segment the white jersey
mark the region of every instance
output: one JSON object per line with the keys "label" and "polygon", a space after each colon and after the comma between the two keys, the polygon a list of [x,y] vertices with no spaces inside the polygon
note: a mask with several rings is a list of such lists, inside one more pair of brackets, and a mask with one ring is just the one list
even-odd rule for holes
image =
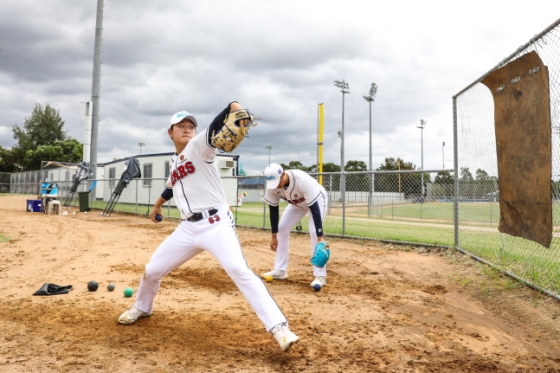
{"label": "white jersey", "polygon": [[186,219],[193,214],[228,204],[226,198],[218,171],[215,162],[214,163],[217,150],[209,145],[207,141],[208,133],[206,129],[191,139],[181,153],[173,155],[170,162],[170,175],[166,183],[167,188],[173,189],[173,197],[177,207],[181,213],[182,219]]}
{"label": "white jersey", "polygon": [[289,179],[289,184],[286,189],[282,188],[267,189],[263,200],[271,206],[278,206],[280,199],[284,200],[296,207],[307,209],[312,205],[320,198],[327,198],[326,190],[314,179],[309,175],[303,171],[299,170],[286,170],[285,172]]}

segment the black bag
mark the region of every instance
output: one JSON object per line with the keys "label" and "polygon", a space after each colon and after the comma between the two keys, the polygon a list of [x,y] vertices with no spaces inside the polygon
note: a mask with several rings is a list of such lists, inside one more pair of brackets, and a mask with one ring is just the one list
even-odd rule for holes
{"label": "black bag", "polygon": [[51,295],[66,294],[71,290],[73,289],[73,285],[61,286],[49,283],[45,283],[42,287],[33,294],[34,296],[45,295]]}

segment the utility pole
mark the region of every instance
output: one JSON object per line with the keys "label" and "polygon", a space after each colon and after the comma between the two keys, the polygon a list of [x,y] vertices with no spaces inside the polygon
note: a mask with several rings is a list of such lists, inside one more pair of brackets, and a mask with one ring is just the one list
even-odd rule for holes
{"label": "utility pole", "polygon": [[95,31],[94,54],[94,60],[92,84],[92,115],[91,138],[91,151],[90,155],[91,169],[93,172],[93,180],[97,179],[97,160],[98,138],[99,107],[100,95],[100,77],[101,73],[102,37],[104,0],[97,0],[96,27]]}
{"label": "utility pole", "polygon": [[445,169],[445,154],[444,150],[445,146],[445,142],[442,142],[442,151],[443,167],[441,168]]}
{"label": "utility pole", "polygon": [[[98,135],[99,110],[100,88],[101,62],[102,46],[101,48],[102,40],[103,14],[104,0],[97,0],[96,23],[94,47],[94,57],[92,81],[92,97],[91,101],[92,105],[91,118],[91,130],[90,153],[89,159],[93,180],[97,180],[97,163]],[[95,183],[90,190],[90,200],[95,199],[96,191]]]}
{"label": "utility pole", "polygon": [[344,80],[340,81],[335,79],[334,84],[336,87],[340,88],[342,93],[342,129],[339,133],[341,140],[341,177],[340,188],[342,204],[343,221],[342,222],[342,234],[345,235],[345,210],[346,206],[345,199],[345,181],[344,166],[345,168],[344,159],[344,112],[345,94],[350,93],[349,88],[349,84]]}

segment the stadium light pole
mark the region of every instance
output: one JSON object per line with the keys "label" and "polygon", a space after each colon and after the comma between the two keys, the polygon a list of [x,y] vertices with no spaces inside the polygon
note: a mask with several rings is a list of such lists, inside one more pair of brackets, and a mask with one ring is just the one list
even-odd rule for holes
{"label": "stadium light pole", "polygon": [[145,143],[139,142],[138,145],[140,149],[140,156],[142,153],[141,152],[142,146],[145,146]]}
{"label": "stadium light pole", "polygon": [[341,171],[344,171],[344,117],[345,99],[344,95],[350,93],[349,89],[349,85],[345,80],[339,81],[340,80],[335,80],[334,82],[336,87],[340,88],[342,93],[342,121],[341,142],[342,140],[341,147]]}
{"label": "stadium light pole", "polygon": [[369,96],[363,96],[363,97],[369,104],[369,170],[373,172],[372,163],[372,118],[371,103],[375,100],[375,96],[377,92],[377,87],[376,83],[372,83],[369,92]]}
{"label": "stadium light pole", "polygon": [[345,235],[345,210],[346,206],[345,201],[345,189],[344,158],[344,112],[345,94],[350,93],[349,88],[349,84],[344,80],[340,81],[335,79],[334,84],[335,86],[341,89],[342,95],[342,128],[339,134],[341,138],[341,170],[340,187],[342,206],[342,212],[343,216],[342,225],[342,234]]}
{"label": "stadium light pole", "polygon": [[269,145],[265,147],[267,148],[265,149],[268,149],[269,153],[269,160],[268,164],[270,165],[270,154],[272,147],[273,146]]}
{"label": "stadium light pole", "polygon": [[423,130],[425,127],[426,122],[423,118],[420,121],[420,126],[416,127],[421,129],[421,167],[422,171],[421,178],[421,185],[422,201],[425,193],[424,188],[424,175],[423,170],[424,172],[423,159]]}
{"label": "stadium light pole", "polygon": [[[369,96],[362,96],[369,104],[369,171],[373,171],[372,160],[372,118],[371,103],[375,100],[375,96],[377,92],[377,85],[373,82],[370,87]],[[370,174],[371,183],[369,199],[368,208],[368,216],[372,217],[371,216],[372,199],[372,195],[374,188],[374,175]]]}

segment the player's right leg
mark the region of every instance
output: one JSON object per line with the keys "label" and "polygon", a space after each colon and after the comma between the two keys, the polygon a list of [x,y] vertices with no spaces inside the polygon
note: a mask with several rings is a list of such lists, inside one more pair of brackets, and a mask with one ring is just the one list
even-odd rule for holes
{"label": "player's right leg", "polygon": [[230,211],[226,210],[224,214],[220,214],[220,220],[212,224],[208,224],[203,234],[203,228],[199,229],[199,238],[200,246],[214,256],[241,292],[263,324],[266,330],[274,336],[283,351],[287,351],[299,338],[289,329],[287,320],[265,285],[252,270],[245,259],[235,229],[235,223]]}
{"label": "player's right leg", "polygon": [[159,246],[153,254],[149,262],[145,267],[136,296],[136,301],[133,307],[123,313],[119,318],[119,323],[124,324],[131,324],[141,317],[148,316],[152,313],[154,299],[159,289],[162,277],[163,277],[202,251],[202,250],[195,247],[194,235],[189,228],[192,227],[190,222],[182,222],[171,235],[166,238]]}

